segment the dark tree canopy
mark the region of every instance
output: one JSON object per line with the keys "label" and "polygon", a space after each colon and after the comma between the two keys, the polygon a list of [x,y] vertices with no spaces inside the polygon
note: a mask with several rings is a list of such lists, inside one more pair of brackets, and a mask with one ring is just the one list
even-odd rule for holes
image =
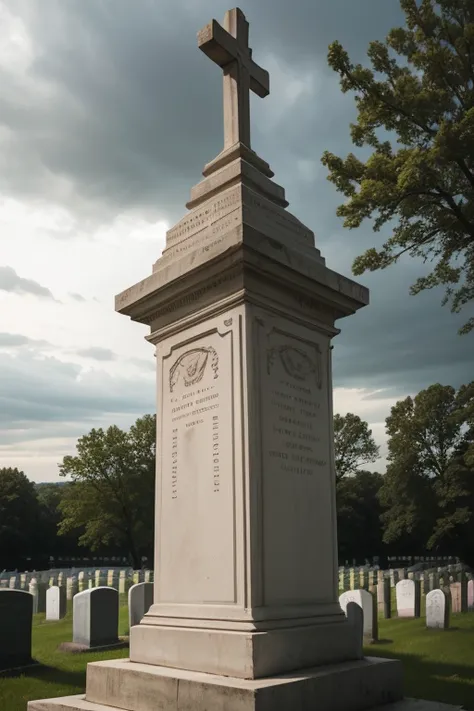
{"label": "dark tree canopy", "polygon": [[344,417],[338,414],[334,415],[334,442],[335,458],[336,480],[339,481],[348,475],[354,474],[360,467],[376,461],[379,457],[379,448],[376,444],[367,423],[358,416],[348,412]]}
{"label": "dark tree canopy", "polygon": [[[329,179],[348,200],[337,209],[347,228],[358,228],[365,218],[372,218],[375,233],[385,226],[391,229],[391,236],[379,247],[370,249],[354,260],[353,271],[355,275],[388,267],[404,253],[435,263],[429,275],[420,277],[411,288],[412,294],[441,285],[445,287],[444,305],[450,301],[452,312],[458,312],[474,299],[474,3],[470,0],[400,0],[406,19],[406,27],[392,29],[384,42],[374,41],[369,46],[368,55],[373,69],[353,64],[344,48],[336,41],[329,47],[328,64],[340,75],[342,92],[355,91],[358,119],[351,127],[352,142],[358,147],[368,147],[373,152],[365,162],[351,153],[344,159],[325,151],[321,162],[329,168]],[[470,317],[460,331],[466,333],[474,328],[474,317]]]}
{"label": "dark tree canopy", "polygon": [[16,468],[0,468],[0,553],[3,567],[17,568],[19,559],[32,552],[35,546],[35,534],[38,526],[39,508],[34,484],[30,482],[24,473]]}
{"label": "dark tree canopy", "polygon": [[469,421],[474,403],[474,382],[457,390],[449,386],[433,385],[419,393],[414,399],[410,397],[396,403],[386,421],[388,440],[388,466],[379,495],[382,506],[386,509],[382,517],[385,542],[421,540],[432,550],[456,549],[458,555],[470,564],[474,563],[474,473],[471,456],[474,439],[473,428]]}

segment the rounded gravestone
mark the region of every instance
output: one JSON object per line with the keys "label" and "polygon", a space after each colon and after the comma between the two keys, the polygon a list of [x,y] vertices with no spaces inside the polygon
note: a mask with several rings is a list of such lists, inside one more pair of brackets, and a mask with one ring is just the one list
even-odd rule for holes
{"label": "rounded gravestone", "polygon": [[153,602],[153,593],[154,587],[153,583],[147,582],[144,582],[133,585],[129,590],[128,595],[129,619],[129,630],[133,626],[139,624],[143,617],[148,611]]}
{"label": "rounded gravestone", "polygon": [[357,589],[342,593],[339,598],[340,606],[347,616],[347,607],[348,603],[353,602],[360,606],[363,612],[363,636],[371,641],[378,639],[378,621],[376,612],[374,596],[368,591],[361,589]]}
{"label": "rounded gravestone", "polygon": [[419,617],[420,615],[421,592],[419,582],[411,579],[405,579],[399,581],[396,585],[396,601],[398,617]]}
{"label": "rounded gravestone", "polygon": [[441,589],[436,589],[429,592],[426,597],[426,626],[430,628],[447,629],[449,626],[449,606],[447,600],[447,596]]}
{"label": "rounded gravestone", "polygon": [[46,621],[57,621],[65,617],[67,604],[66,595],[66,590],[64,587],[52,586],[46,591]]}
{"label": "rounded gravestone", "polygon": [[32,624],[33,608],[33,596],[28,592],[20,590],[6,589],[0,589],[0,670],[10,669],[23,666],[31,663]]}
{"label": "rounded gravestone", "polygon": [[106,587],[97,587],[78,593],[73,599],[73,644],[89,648],[112,645],[119,643],[118,636],[119,599],[117,589]]}

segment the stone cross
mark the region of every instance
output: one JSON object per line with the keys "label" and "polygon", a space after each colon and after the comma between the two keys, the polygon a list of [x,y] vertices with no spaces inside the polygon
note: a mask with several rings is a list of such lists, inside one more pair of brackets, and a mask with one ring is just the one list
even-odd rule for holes
{"label": "stone cross", "polygon": [[240,142],[250,149],[250,89],[263,98],[269,94],[269,74],[252,60],[252,52],[248,44],[249,25],[239,7],[226,12],[223,28],[215,19],[198,33],[198,47],[210,58],[223,69],[224,121],[224,150]]}

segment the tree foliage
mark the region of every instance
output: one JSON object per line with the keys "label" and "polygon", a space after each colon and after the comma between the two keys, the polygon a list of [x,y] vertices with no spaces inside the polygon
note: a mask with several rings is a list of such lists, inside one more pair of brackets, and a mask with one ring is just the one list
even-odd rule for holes
{"label": "tree foliage", "polygon": [[0,548],[2,559],[2,564],[6,567],[17,568],[19,558],[24,556],[26,551],[31,551],[34,544],[39,511],[34,484],[30,482],[24,473],[16,468],[0,468]]}
{"label": "tree foliage", "polygon": [[384,524],[384,542],[389,543],[402,539],[426,541],[428,548],[435,549],[455,546],[461,556],[468,562],[474,561],[474,473],[470,457],[474,438],[470,420],[474,399],[474,382],[457,390],[449,386],[433,385],[419,393],[414,399],[410,397],[396,403],[386,421],[388,440],[388,467],[380,492],[380,501],[386,510],[381,518]]}
{"label": "tree foliage", "polygon": [[352,476],[348,476],[337,482],[338,547],[340,560],[362,559],[380,556],[383,552],[381,515],[382,511],[378,497],[378,493],[383,481],[383,474],[362,470],[357,472]]}
{"label": "tree foliage", "polygon": [[376,444],[367,423],[358,416],[348,412],[344,417],[338,414],[334,415],[334,440],[336,481],[338,482],[348,475],[353,474],[362,466],[376,461],[379,456],[379,448]]}
{"label": "tree foliage", "polygon": [[[457,312],[474,299],[474,3],[468,0],[400,0],[406,19],[406,27],[392,29],[384,42],[374,41],[369,45],[368,54],[373,69],[352,64],[348,55],[338,41],[329,46],[328,64],[340,75],[342,92],[355,91],[358,114],[356,123],[351,125],[352,142],[358,147],[368,147],[373,152],[365,162],[352,153],[343,159],[329,152],[324,153],[322,161],[329,169],[329,179],[348,200],[337,209],[347,228],[358,228],[365,218],[374,218],[374,232],[395,222],[391,235],[380,249],[372,248],[354,260],[353,273],[357,275],[384,268],[396,262],[403,253],[435,262],[430,275],[420,277],[411,288],[412,294],[441,285],[445,287],[444,304],[450,301],[452,311]],[[460,331],[466,333],[474,328],[474,318],[470,318]]]}
{"label": "tree foliage", "polygon": [[156,426],[156,416],[144,415],[127,432],[114,425],[105,430],[95,429],[77,441],[77,456],[65,456],[60,467],[60,476],[71,476],[72,483],[66,490],[60,504],[63,517],[59,526],[59,532],[65,534],[77,529],[81,530],[80,543],[95,551],[101,545],[115,545],[127,551],[135,567],[140,567],[141,555],[150,556],[153,547]]}

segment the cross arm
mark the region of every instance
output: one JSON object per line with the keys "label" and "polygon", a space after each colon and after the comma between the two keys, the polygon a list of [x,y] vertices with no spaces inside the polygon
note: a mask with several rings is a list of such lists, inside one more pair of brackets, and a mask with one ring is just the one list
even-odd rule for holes
{"label": "cross arm", "polygon": [[224,67],[233,61],[238,59],[245,65],[249,72],[250,78],[250,87],[252,91],[262,98],[266,97],[269,93],[269,73],[254,62],[250,56],[245,56],[240,50],[237,40],[228,33],[215,19],[208,24],[198,33],[198,46],[205,54],[221,67]]}

